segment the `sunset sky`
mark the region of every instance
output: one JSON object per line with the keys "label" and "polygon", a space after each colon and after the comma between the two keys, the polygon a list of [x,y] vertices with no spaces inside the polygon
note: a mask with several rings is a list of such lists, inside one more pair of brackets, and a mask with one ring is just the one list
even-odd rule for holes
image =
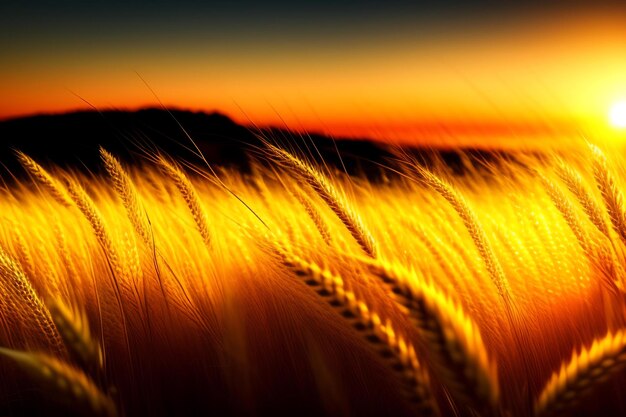
{"label": "sunset sky", "polygon": [[238,121],[263,125],[286,123],[289,127],[324,131],[335,135],[409,137],[420,131],[447,129],[499,133],[503,128],[531,132],[537,129],[575,130],[580,126],[608,132],[619,130],[608,122],[611,106],[626,99],[626,6],[594,1],[592,8],[569,1],[545,10],[536,1],[517,6],[496,5],[473,8],[452,2],[434,2],[429,6],[414,6],[418,2],[319,1],[307,7],[295,2],[227,2],[217,5],[201,1],[13,2],[0,4],[0,118],[44,112],[59,112],[86,107],[84,100],[99,108],[136,108],[158,104],[142,77],[166,105],[187,109],[224,112]]}

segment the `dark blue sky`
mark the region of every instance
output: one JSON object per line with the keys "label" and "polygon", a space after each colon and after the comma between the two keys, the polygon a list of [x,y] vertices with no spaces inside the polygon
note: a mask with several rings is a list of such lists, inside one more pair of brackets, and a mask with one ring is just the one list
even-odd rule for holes
{"label": "dark blue sky", "polygon": [[469,3],[460,1],[317,1],[308,3],[280,1],[232,1],[218,2],[196,1],[78,1],[0,1],[0,31],[5,41],[41,36],[61,36],[65,34],[91,36],[123,34],[127,36],[156,36],[181,32],[229,33],[244,36],[262,31],[285,36],[294,33],[314,33],[323,37],[324,32],[345,33],[391,30],[395,28],[421,26],[449,30],[470,25],[484,25],[548,14],[563,17],[577,9],[595,10],[599,8],[626,9],[626,3],[599,1],[582,2],[568,1],[547,2],[543,1]]}
{"label": "dark blue sky", "polygon": [[[308,3],[280,1],[230,1],[221,3],[202,1],[0,1],[0,99],[0,117],[42,111],[60,111],[83,105],[73,92],[101,106],[140,106],[154,102],[135,72],[145,77],[169,104],[194,108],[216,108],[235,114],[240,107],[257,111],[259,120],[271,117],[274,108],[302,115],[309,108],[336,120],[368,119],[363,108],[392,119],[403,109],[406,119],[421,112],[427,118],[449,113],[450,102],[456,102],[455,113],[486,113],[499,106],[512,106],[510,96],[530,96],[514,110],[556,106],[556,96],[582,112],[589,112],[591,97],[602,106],[625,90],[621,68],[622,28],[626,27],[626,2],[586,1],[541,1],[472,3],[457,1],[340,1],[320,0]],[[559,92],[546,97],[544,85]]]}

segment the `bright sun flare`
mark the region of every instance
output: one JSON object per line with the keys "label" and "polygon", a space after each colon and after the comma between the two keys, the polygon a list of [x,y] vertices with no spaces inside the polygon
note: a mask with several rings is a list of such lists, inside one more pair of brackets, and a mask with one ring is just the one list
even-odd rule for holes
{"label": "bright sun flare", "polygon": [[611,109],[609,116],[611,124],[616,127],[621,128],[626,128],[626,101],[621,101],[614,104]]}

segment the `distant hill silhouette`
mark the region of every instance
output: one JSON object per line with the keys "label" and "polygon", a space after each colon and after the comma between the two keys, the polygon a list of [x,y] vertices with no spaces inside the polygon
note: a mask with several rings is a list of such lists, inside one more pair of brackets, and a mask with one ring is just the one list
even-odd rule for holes
{"label": "distant hill silhouette", "polygon": [[[103,147],[129,164],[145,160],[146,156],[158,151],[188,162],[199,164],[203,162],[192,152],[193,146],[186,133],[192,138],[211,165],[232,167],[247,173],[251,156],[260,155],[263,144],[258,135],[268,138],[276,144],[289,150],[297,150],[320,163],[324,162],[329,168],[346,169],[350,175],[364,175],[373,180],[380,180],[384,171],[386,177],[394,177],[393,171],[383,169],[380,165],[388,165],[392,156],[387,145],[369,140],[345,139],[338,138],[334,140],[326,136],[312,133],[304,135],[277,128],[267,128],[256,130],[237,124],[223,114],[149,108],[136,111],[82,111],[56,115],[40,115],[0,121],[0,179],[9,180],[14,176],[20,177],[25,173],[15,158],[15,149],[24,152],[44,164],[50,163],[85,171],[98,172],[102,170],[98,147]],[[464,172],[459,151],[413,148],[406,150],[428,165],[435,156],[440,157],[457,173]],[[464,149],[464,153],[473,157],[474,161],[497,163],[501,156],[511,156],[506,153]]]}
{"label": "distant hill silhouette", "polygon": [[307,139],[283,129],[271,128],[255,132],[234,122],[223,114],[171,110],[171,114],[161,109],[145,109],[136,111],[83,111],[57,115],[41,115],[19,118],[0,122],[0,161],[9,171],[17,173],[21,171],[15,157],[15,149],[22,151],[39,161],[97,171],[101,165],[98,150],[100,145],[129,163],[145,160],[146,152],[159,150],[171,156],[193,162],[200,161],[190,150],[193,146],[182,128],[192,137],[209,163],[224,166],[229,166],[244,170],[249,169],[249,155],[257,152],[262,143],[257,134],[265,136],[290,149],[300,149],[319,161],[320,157],[312,146],[314,142],[325,163],[340,166],[339,154],[346,159],[346,166],[352,173],[380,171],[376,163],[390,155],[378,144],[365,140],[338,140],[334,142],[328,137],[315,134],[307,135]]}

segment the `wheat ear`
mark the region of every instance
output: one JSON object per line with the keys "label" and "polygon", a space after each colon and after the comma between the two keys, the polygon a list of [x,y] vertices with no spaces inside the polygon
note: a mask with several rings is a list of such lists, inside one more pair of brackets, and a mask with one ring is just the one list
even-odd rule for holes
{"label": "wheat ear", "polygon": [[22,266],[26,273],[30,276],[35,276],[36,269],[34,261],[28,246],[20,229],[20,227],[15,223],[13,221],[14,236],[17,255],[17,260]]}
{"label": "wheat ear", "polygon": [[[18,315],[23,315],[33,320],[50,345],[59,353],[65,352],[61,338],[57,328],[54,324],[49,311],[33,287],[31,283],[18,263],[14,260],[0,247],[0,286],[3,287],[2,296],[7,298],[8,304],[14,310],[12,313]],[[23,311],[25,306],[28,311]]]}
{"label": "wheat ear", "polygon": [[[119,255],[118,251],[109,234],[104,219],[94,203],[80,184],[68,179],[68,190],[76,205],[90,224],[94,233],[104,252],[105,256],[109,263],[112,271],[110,278],[111,286],[104,285],[104,281],[98,283],[101,291],[106,292],[113,291],[101,298],[103,309],[103,315],[118,337],[122,337],[127,341],[126,315],[123,304],[126,300],[136,305],[135,299],[128,294],[134,294],[133,289],[125,278],[126,271]],[[120,317],[113,316],[116,308],[119,312]],[[121,296],[123,291],[126,297]]]}
{"label": "wheat ear", "polygon": [[67,363],[42,353],[28,353],[0,347],[0,354],[11,359],[34,379],[44,386],[49,395],[67,403],[86,416],[115,417],[117,413],[114,402],[104,393],[96,385],[85,373]]}
{"label": "wheat ear", "polygon": [[572,204],[562,191],[551,181],[543,176],[540,176],[541,180],[548,195],[555,206],[559,211],[573,233],[585,253],[592,261],[595,258],[589,237],[581,224]]}
{"label": "wheat ear", "polygon": [[575,236],[581,248],[587,257],[592,266],[598,270],[602,277],[602,283],[613,293],[617,287],[623,289],[623,285],[620,278],[623,271],[621,265],[616,261],[612,252],[607,248],[600,244],[596,244],[591,240],[575,211],[573,206],[569,200],[564,194],[556,185],[542,175],[541,179],[548,194],[556,208],[557,208]]}
{"label": "wheat ear", "polygon": [[433,368],[444,383],[458,400],[479,410],[496,406],[499,395],[496,363],[490,360],[480,332],[475,323],[464,313],[462,309],[432,285],[421,282],[412,274],[386,262],[376,261],[368,264],[369,270],[390,286],[398,301],[408,310],[432,356]]}
{"label": "wheat ear", "polygon": [[67,207],[72,207],[72,200],[65,190],[61,183],[57,180],[35,161],[24,153],[17,151],[17,156],[24,168],[42,185],[48,190],[53,198],[59,203]]}
{"label": "wheat ear", "polygon": [[102,246],[112,266],[117,274],[122,274],[123,270],[118,253],[108,232],[103,218],[100,212],[97,208],[92,200],[81,185],[74,181],[68,179],[67,184],[68,191],[74,202],[84,216],[89,222],[97,239]]}
{"label": "wheat ear", "polygon": [[464,197],[460,194],[451,186],[429,171],[421,167],[417,166],[418,171],[427,184],[440,194],[443,198],[447,200],[461,218],[484,262],[492,280],[500,296],[504,301],[508,309],[511,303],[511,292],[510,287],[499,262],[495,255],[487,237],[475,214],[466,201]]}
{"label": "wheat ear", "polygon": [[621,191],[617,185],[615,179],[608,166],[608,163],[605,155],[596,145],[589,144],[593,159],[593,171],[596,185],[600,192],[613,227],[622,240],[626,243],[626,215],[623,203],[624,199]]}
{"label": "wheat ear", "polygon": [[590,348],[583,347],[579,354],[575,350],[569,363],[563,363],[560,369],[553,374],[539,395],[535,405],[535,415],[545,417],[562,413],[584,398],[586,394],[597,388],[605,381],[622,369],[626,363],[626,333],[622,330],[614,334],[610,332],[602,338],[594,340]]}
{"label": "wheat ear", "polygon": [[157,160],[159,164],[167,175],[175,184],[182,196],[191,213],[201,237],[207,246],[211,247],[211,236],[209,232],[208,219],[207,215],[202,205],[193,185],[186,175],[181,169],[169,162],[163,157],[159,156]]}
{"label": "wheat ear", "polygon": [[103,364],[103,357],[100,344],[92,338],[87,318],[85,312],[74,307],[70,307],[59,298],[53,298],[48,303],[49,309],[53,320],[70,352],[77,358],[78,362],[86,366],[90,369],[98,370],[102,370]]}
{"label": "wheat ear", "polygon": [[359,300],[355,294],[346,287],[342,278],[326,269],[321,267],[294,254],[287,250],[277,249],[281,257],[283,264],[295,272],[306,284],[315,289],[318,294],[326,299],[330,305],[337,309],[341,315],[352,323],[354,328],[361,333],[383,358],[390,360],[392,368],[401,378],[405,391],[409,398],[424,415],[438,415],[439,413],[430,390],[429,377],[418,361],[414,347],[401,336],[394,331],[390,322],[383,323],[379,315],[369,309],[365,303]]}
{"label": "wheat ear", "polygon": [[365,227],[359,217],[326,177],[305,162],[286,151],[267,143],[267,146],[271,152],[282,164],[295,173],[300,182],[308,184],[336,215],[368,256],[375,258],[377,253],[376,245],[373,237]]}
{"label": "wheat ear", "polygon": [[609,230],[605,221],[602,209],[584,184],[580,173],[570,166],[560,160],[556,172],[571,193],[575,195],[578,201],[591,222],[595,225],[598,230],[606,236],[610,238]]}
{"label": "wheat ear", "polygon": [[125,206],[128,215],[135,230],[144,242],[150,245],[152,240],[148,218],[132,180],[119,161],[112,155],[103,148],[100,148],[100,153],[107,171],[113,182],[116,191]]}
{"label": "wheat ear", "polygon": [[317,209],[316,209],[312,203],[303,193],[296,189],[292,189],[291,191],[301,205],[302,205],[310,219],[312,220],[316,227],[319,233],[327,245],[331,245],[332,240],[330,230],[328,226]]}

